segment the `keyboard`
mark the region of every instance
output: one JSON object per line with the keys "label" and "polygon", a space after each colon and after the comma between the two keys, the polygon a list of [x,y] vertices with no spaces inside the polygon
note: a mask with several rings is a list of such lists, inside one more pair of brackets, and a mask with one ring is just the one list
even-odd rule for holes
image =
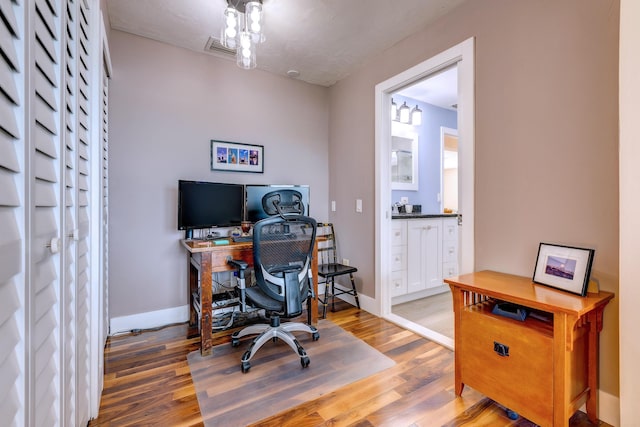
{"label": "keyboard", "polygon": [[236,242],[240,243],[243,242],[252,242],[253,240],[253,236],[249,235],[247,236],[240,236],[232,237],[233,241]]}

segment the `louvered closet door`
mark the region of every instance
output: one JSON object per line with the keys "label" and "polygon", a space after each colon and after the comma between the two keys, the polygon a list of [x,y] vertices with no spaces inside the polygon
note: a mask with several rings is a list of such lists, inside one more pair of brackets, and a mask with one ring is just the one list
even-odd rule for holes
{"label": "louvered closet door", "polygon": [[17,88],[22,86],[24,64],[18,58],[17,48],[24,44],[23,30],[19,27],[16,17],[17,12],[23,13],[23,8],[10,1],[2,0],[0,4],[0,49],[3,53],[0,57],[0,343],[0,419],[4,425],[18,425],[24,423],[24,412],[22,391],[25,378],[24,358],[20,356],[24,353],[24,312],[22,308],[25,300],[24,289],[25,275],[23,267],[23,247],[24,243],[21,232],[23,225],[24,191],[20,183],[24,182],[24,172],[21,167],[19,158],[24,150],[24,142],[22,133],[20,105],[24,105],[23,92]]}
{"label": "louvered closet door", "polygon": [[78,155],[77,160],[78,250],[78,263],[76,284],[77,288],[77,380],[77,396],[78,412],[78,424],[88,421],[90,405],[90,346],[91,316],[90,287],[91,267],[90,250],[91,245],[90,234],[90,163],[90,107],[90,38],[91,32],[88,6],[85,0],[79,1],[77,49],[77,67],[78,75],[76,80],[78,89],[77,130],[78,135],[77,142]]}
{"label": "louvered closet door", "polygon": [[109,142],[108,127],[108,97],[109,71],[106,63],[102,73],[102,128],[101,132],[102,140],[102,202],[102,236],[103,240],[102,249],[102,258],[103,279],[102,290],[103,294],[102,305],[102,316],[103,328],[102,332],[105,340],[108,335],[109,331],[109,279],[108,275],[109,267],[108,249],[109,215],[108,161]]}
{"label": "louvered closet door", "polygon": [[64,264],[65,268],[64,285],[62,290],[63,312],[63,352],[62,356],[63,400],[62,417],[64,426],[71,426],[76,425],[77,412],[76,403],[77,390],[76,359],[77,322],[76,309],[77,302],[76,295],[77,264],[76,260],[77,244],[77,209],[76,205],[77,159],[77,85],[76,81],[77,71],[77,50],[76,46],[77,32],[77,6],[75,1],[69,0],[65,3],[64,25],[65,29],[63,46],[64,64],[63,70],[64,76],[63,94],[65,107],[63,111],[64,141],[65,156],[64,161],[64,221],[65,251]]}
{"label": "louvered closet door", "polygon": [[30,393],[29,398],[30,426],[61,425],[60,415],[62,382],[60,373],[62,336],[60,324],[61,314],[61,252],[60,243],[63,213],[61,200],[64,192],[61,175],[62,162],[60,158],[62,147],[60,132],[61,109],[60,96],[61,69],[60,64],[60,5],[52,0],[35,0],[36,12],[33,16],[35,41],[32,46],[35,67],[31,68],[33,87],[30,97],[30,133],[32,150],[29,154],[32,169],[31,186],[31,257],[29,265],[31,277],[29,289],[31,307],[29,323],[30,333],[29,354]]}

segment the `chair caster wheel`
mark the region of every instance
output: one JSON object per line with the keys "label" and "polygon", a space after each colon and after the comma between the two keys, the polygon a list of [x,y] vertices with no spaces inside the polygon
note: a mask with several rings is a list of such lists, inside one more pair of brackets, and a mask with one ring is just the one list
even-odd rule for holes
{"label": "chair caster wheel", "polygon": [[246,373],[250,370],[251,364],[250,366],[250,362],[243,362],[242,361],[241,366],[242,373]]}
{"label": "chair caster wheel", "polygon": [[319,332],[314,332],[312,335],[312,340],[314,341],[318,341],[320,337],[320,336]]}
{"label": "chair caster wheel", "polygon": [[302,367],[305,368],[309,367],[310,361],[309,357],[305,356],[300,359]]}
{"label": "chair caster wheel", "polygon": [[506,409],[506,414],[508,418],[512,420],[516,420],[519,418],[519,414],[509,409]]}
{"label": "chair caster wheel", "polygon": [[240,340],[236,338],[232,338],[231,343],[232,347],[234,347],[234,348],[239,346],[240,342]]}

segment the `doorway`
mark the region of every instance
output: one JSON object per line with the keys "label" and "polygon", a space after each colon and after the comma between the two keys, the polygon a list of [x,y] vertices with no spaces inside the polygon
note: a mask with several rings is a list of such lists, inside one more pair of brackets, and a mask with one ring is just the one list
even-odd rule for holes
{"label": "doorway", "polygon": [[[391,148],[391,97],[402,90],[452,67],[457,67],[458,98],[457,113],[458,135],[460,143],[457,151],[459,168],[458,181],[458,211],[461,223],[458,229],[458,241],[459,249],[458,272],[465,273],[473,271],[474,265],[474,180],[474,40],[471,38],[381,83],[376,86],[376,268],[376,302],[378,303],[380,316],[453,349],[453,339],[392,312],[392,248]],[[442,195],[444,189],[440,188],[439,201],[436,213],[442,213],[443,206]]]}

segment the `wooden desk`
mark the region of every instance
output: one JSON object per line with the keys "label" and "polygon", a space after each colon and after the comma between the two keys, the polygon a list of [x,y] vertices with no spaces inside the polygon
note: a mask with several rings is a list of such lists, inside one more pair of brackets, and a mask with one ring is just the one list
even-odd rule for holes
{"label": "wooden desk", "polygon": [[[455,320],[455,394],[460,396],[466,384],[539,425],[562,427],[567,426],[569,418],[585,403],[589,419],[595,423],[597,419],[598,366],[599,334],[602,328],[603,309],[615,295],[608,292],[601,292],[583,297],[535,284],[528,278],[489,271],[482,271],[445,279],[452,289]],[[523,322],[490,313],[497,300],[507,301],[535,310],[546,318],[544,322],[529,315]]]}
{"label": "wooden desk", "polygon": [[[212,341],[212,273],[234,270],[226,264],[229,258],[242,260],[253,266],[253,242],[232,243],[225,245],[214,245],[212,241],[182,240],[181,244],[188,250],[188,296],[190,304],[189,337],[200,335],[201,341],[201,355],[207,355],[211,353]],[[311,321],[312,325],[317,325],[318,316],[317,303],[317,241],[313,251],[312,267],[314,296],[312,300]],[[198,326],[198,316],[191,301],[193,293],[198,291],[198,284],[200,284],[200,302],[201,310],[200,323]]]}

